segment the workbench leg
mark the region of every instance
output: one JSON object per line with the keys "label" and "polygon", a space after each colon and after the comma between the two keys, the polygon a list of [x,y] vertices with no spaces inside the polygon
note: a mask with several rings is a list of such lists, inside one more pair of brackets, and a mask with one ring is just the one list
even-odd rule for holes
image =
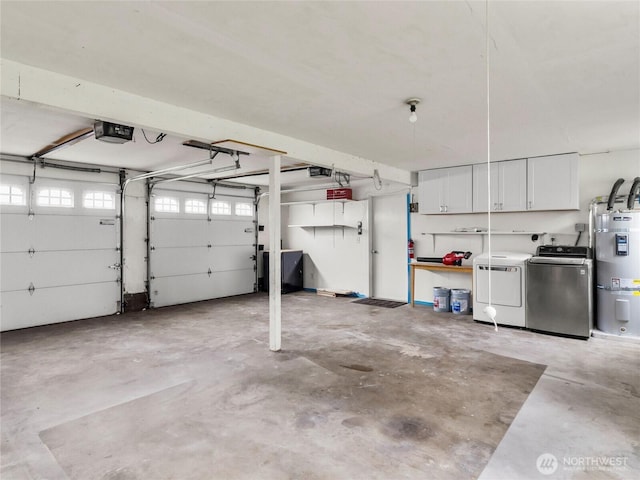
{"label": "workbench leg", "polygon": [[411,302],[411,306],[414,307],[415,305],[415,267],[411,266],[410,265],[411,277],[411,281],[410,279],[411,286],[410,290]]}

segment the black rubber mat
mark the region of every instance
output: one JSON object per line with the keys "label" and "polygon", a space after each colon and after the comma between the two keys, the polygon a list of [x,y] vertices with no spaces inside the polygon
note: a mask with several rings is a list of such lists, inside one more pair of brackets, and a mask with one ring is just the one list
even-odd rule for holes
{"label": "black rubber mat", "polygon": [[354,301],[351,303],[356,303],[368,305],[381,307],[388,308],[394,308],[408,304],[405,302],[393,301],[387,300],[383,300],[371,298],[363,298]]}

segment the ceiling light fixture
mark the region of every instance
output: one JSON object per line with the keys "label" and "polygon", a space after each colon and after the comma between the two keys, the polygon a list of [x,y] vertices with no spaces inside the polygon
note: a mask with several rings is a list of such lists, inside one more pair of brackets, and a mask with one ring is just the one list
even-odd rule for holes
{"label": "ceiling light fixture", "polygon": [[421,102],[421,98],[410,98],[405,101],[406,104],[410,106],[410,112],[409,121],[414,124],[417,120],[416,106]]}

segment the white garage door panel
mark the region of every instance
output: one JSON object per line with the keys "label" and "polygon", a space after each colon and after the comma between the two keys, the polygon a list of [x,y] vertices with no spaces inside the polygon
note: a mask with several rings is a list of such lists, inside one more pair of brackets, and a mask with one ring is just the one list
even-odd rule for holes
{"label": "white garage door panel", "polygon": [[115,248],[117,237],[117,221],[113,215],[100,217],[86,216],[52,215],[34,215],[31,220],[27,214],[3,214],[2,219],[0,245],[3,252],[28,251],[31,247],[37,251],[48,250],[71,250],[79,248],[93,248],[98,249]]}
{"label": "white garage door panel", "polygon": [[209,259],[210,253],[207,247],[182,248],[170,248],[156,249],[153,253],[152,276],[161,277],[190,274],[195,273],[206,273],[212,266]]}
{"label": "white garage door panel", "polygon": [[[211,193],[210,187],[200,187],[185,183],[175,182],[175,190],[155,190],[153,199],[164,195],[178,201],[178,212],[171,213],[155,212],[155,205],[151,203],[150,240],[151,249],[149,256],[151,274],[150,285],[150,298],[152,305],[156,307],[197,301],[253,292],[255,287],[255,268],[256,242],[254,216],[246,217],[235,215],[236,203],[254,203],[253,195],[245,198],[223,195],[218,191],[214,199],[207,203],[208,208],[216,201],[226,202],[231,213],[227,215],[210,214],[210,220],[208,216],[185,213],[185,202],[191,199],[208,200],[207,195]],[[192,191],[198,188],[207,189],[206,193]]]}
{"label": "white garage door panel", "polygon": [[242,246],[227,246],[225,247],[213,247],[211,253],[212,269],[215,271],[225,271],[236,270],[253,269],[254,261],[252,256],[256,254],[252,247]]}
{"label": "white garage door panel", "polygon": [[156,217],[151,223],[153,238],[153,246],[156,248],[186,246],[206,246],[208,234],[208,222],[206,218],[190,219],[160,218]]}
{"label": "white garage door panel", "polygon": [[255,280],[255,273],[252,269],[248,270],[221,272],[217,272],[212,275],[215,283],[215,287],[216,297],[223,297],[249,293],[253,293],[253,284]]}
{"label": "white garage door panel", "polygon": [[[116,298],[119,298],[119,284],[115,282],[103,284],[93,284],[68,287],[61,287],[41,289],[36,289],[32,295],[27,291],[4,292],[0,294],[0,327],[2,331],[22,328],[113,314],[117,309]],[[114,299],[112,303],[105,303],[105,298]],[[60,302],[61,297],[67,301]]]}
{"label": "white garage door panel", "polygon": [[254,250],[245,246],[229,246],[225,247],[199,248],[189,249],[185,248],[163,249],[154,252],[154,261],[151,275],[155,278],[207,273],[210,268],[212,272],[242,270],[253,270],[254,260],[253,261]]}
{"label": "white garage door panel", "polygon": [[33,238],[34,226],[34,222],[28,218],[27,214],[2,214],[0,226],[0,248],[2,252],[26,251],[30,246],[25,245],[25,238]]}
{"label": "white garage door panel", "polygon": [[[26,195],[27,202],[32,198],[34,215],[27,215],[29,206],[5,206],[0,209],[0,292],[2,304],[0,329],[7,330],[117,313],[120,296],[119,269],[110,266],[118,267],[120,262],[119,243],[119,196],[113,183],[103,183],[117,181],[117,174],[92,175],[92,181],[62,180],[38,175],[35,184],[30,187],[33,195]],[[47,198],[45,192],[50,189],[62,189],[70,191],[73,198],[73,207],[50,207],[37,205],[40,198]],[[103,201],[102,192],[112,192],[116,209],[95,209],[87,207]],[[1,184],[23,185],[28,193],[29,176],[0,177]]]}
{"label": "white garage door panel", "polygon": [[115,282],[118,278],[118,270],[107,267],[119,262],[119,254],[115,251],[87,251],[77,250],[68,252],[39,252],[32,256],[25,252],[3,254],[2,261],[3,265],[0,284],[2,291],[27,289],[32,282],[36,288],[74,285],[103,282]]}
{"label": "white garage door panel", "polygon": [[180,277],[173,277],[157,278],[153,280],[152,285],[151,298],[153,307],[159,307],[210,299],[215,297],[213,276],[206,274],[191,275]]}
{"label": "white garage door panel", "polygon": [[232,220],[226,221],[214,220],[211,222],[210,237],[214,245],[253,245],[255,242],[255,236],[254,225],[252,221],[244,221]]}
{"label": "white garage door panel", "polygon": [[[98,217],[82,215],[35,215],[34,220],[35,238],[32,246],[37,250],[68,250],[92,248],[101,249],[114,248],[117,238],[117,223],[114,213],[110,216],[104,216]],[[101,221],[105,223],[111,223],[101,225]]]}

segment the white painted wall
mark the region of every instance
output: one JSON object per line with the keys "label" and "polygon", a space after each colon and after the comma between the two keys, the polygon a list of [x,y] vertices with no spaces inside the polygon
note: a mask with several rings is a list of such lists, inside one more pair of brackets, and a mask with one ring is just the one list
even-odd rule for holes
{"label": "white painted wall", "polygon": [[[549,243],[552,236],[558,244],[573,244],[577,238],[574,228],[575,223],[589,223],[589,203],[596,196],[607,195],[616,179],[625,178],[626,182],[618,193],[628,193],[633,178],[640,175],[640,150],[624,151],[580,156],[580,211],[523,212],[515,213],[492,213],[492,230],[505,231],[518,230],[548,232],[545,242]],[[483,251],[482,236],[438,236],[434,246],[432,238],[427,232],[450,231],[460,227],[487,227],[487,214],[477,214],[443,215],[429,215],[411,214],[411,229],[413,238],[416,243],[416,256],[441,256],[452,250],[472,251],[475,256]],[[470,274],[450,273],[443,274],[419,270],[416,274],[416,301],[432,302],[433,286],[445,286],[449,288],[472,288],[472,279]],[[532,242],[529,236],[502,236],[494,235],[492,239],[492,250],[514,251],[534,254],[539,242]],[[580,241],[580,245],[587,245],[587,232],[584,232]],[[414,188],[415,200],[419,201],[417,192],[418,188]],[[486,236],[483,249],[487,250]],[[471,264],[473,257],[465,263]]]}
{"label": "white painted wall", "polygon": [[[372,179],[353,182],[353,198],[359,202],[358,206],[351,206],[360,216],[357,220],[362,221],[363,225],[362,235],[358,235],[355,228],[311,228],[289,227],[289,206],[283,206],[282,234],[283,248],[300,249],[304,251],[304,287],[315,289],[319,288],[349,290],[365,296],[370,296],[370,265],[369,261],[370,239],[368,200],[369,195],[409,192],[407,187],[390,182],[384,182],[380,191],[375,189]],[[320,200],[326,198],[325,189],[311,191],[283,194],[283,202],[298,202]],[[264,220],[267,207],[261,204],[259,211],[260,218]]]}

